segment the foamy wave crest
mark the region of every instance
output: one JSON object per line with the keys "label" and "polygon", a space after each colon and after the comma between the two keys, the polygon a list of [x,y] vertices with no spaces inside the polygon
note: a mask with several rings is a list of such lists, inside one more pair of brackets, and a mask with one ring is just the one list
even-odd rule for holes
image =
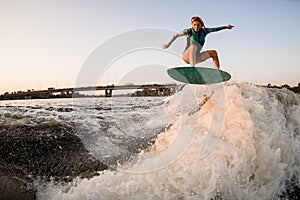
{"label": "foamy wave crest", "polygon": [[[193,86],[185,88],[174,97],[170,97],[166,102],[165,109],[169,113],[163,116],[169,119],[174,125],[160,134],[152,147],[147,151],[142,152],[137,159],[128,164],[129,168],[146,161],[150,166],[152,162],[148,158],[155,154],[154,162],[158,162],[174,155],[170,152],[165,155],[158,153],[169,148],[176,140],[179,145],[185,137],[190,138],[187,143],[183,142],[186,148],[168,163],[159,169],[142,173],[129,173],[123,170],[118,171],[108,170],[103,172],[100,176],[89,179],[85,179],[67,186],[48,186],[47,190],[39,193],[41,199],[175,199],[209,199],[218,197],[224,199],[271,199],[283,194],[288,188],[287,184],[293,181],[294,187],[299,187],[300,169],[299,157],[300,153],[300,97],[290,91],[257,87],[250,84],[226,84],[220,89],[216,86],[208,86],[204,89],[200,86]],[[214,115],[218,113],[224,113],[221,120],[220,129],[214,130]],[[194,93],[194,99],[191,103],[186,95],[188,89]],[[203,147],[209,150],[203,153]],[[186,105],[180,107],[175,105]]]}

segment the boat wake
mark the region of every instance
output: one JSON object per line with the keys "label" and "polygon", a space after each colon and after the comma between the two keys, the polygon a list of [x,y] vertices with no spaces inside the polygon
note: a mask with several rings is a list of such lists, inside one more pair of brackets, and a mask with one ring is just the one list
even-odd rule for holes
{"label": "boat wake", "polygon": [[147,124],[153,124],[157,121],[167,121],[170,126],[164,129],[156,138],[153,145],[142,151],[133,159],[113,169],[104,171],[98,176],[88,179],[77,180],[64,186],[51,184],[39,191],[39,199],[146,199],[199,199],[210,199],[214,198],[229,199],[259,199],[292,198],[293,191],[299,190],[300,170],[300,96],[284,89],[268,89],[244,83],[227,83],[209,86],[197,86],[187,85],[181,91],[165,100],[160,115],[156,114]]}

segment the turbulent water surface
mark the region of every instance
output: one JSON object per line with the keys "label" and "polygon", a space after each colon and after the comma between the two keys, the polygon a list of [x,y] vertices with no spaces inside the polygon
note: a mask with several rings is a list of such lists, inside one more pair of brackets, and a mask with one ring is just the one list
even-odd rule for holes
{"label": "turbulent water surface", "polygon": [[257,87],[250,84],[243,84],[228,83],[208,86],[196,86],[188,85],[171,97],[123,98],[58,99],[50,100],[4,101],[0,102],[0,124],[14,123],[25,123],[34,126],[41,126],[45,121],[49,123],[61,123],[74,128],[74,134],[79,137],[87,150],[100,161],[110,167],[98,175],[88,179],[78,178],[68,183],[35,181],[38,199],[210,199],[214,198],[231,199],[270,199],[287,197],[295,190],[299,190],[300,170],[300,96],[289,91]]}

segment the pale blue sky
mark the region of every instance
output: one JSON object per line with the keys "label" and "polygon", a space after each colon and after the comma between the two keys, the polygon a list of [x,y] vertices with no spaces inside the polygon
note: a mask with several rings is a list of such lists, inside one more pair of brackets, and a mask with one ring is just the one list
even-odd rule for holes
{"label": "pale blue sky", "polygon": [[[131,0],[127,1],[119,0],[95,0],[0,0],[0,22],[1,26],[0,37],[0,94],[9,91],[33,89],[44,89],[48,87],[72,87],[84,62],[93,51],[104,42],[124,32],[147,27],[153,27],[176,31],[180,31],[190,27],[190,18],[195,15],[201,16],[207,27],[223,26],[230,23],[236,26],[233,30],[226,30],[208,35],[204,49],[216,49],[219,53],[222,68],[232,74],[233,80],[250,82],[256,84],[285,84],[296,85],[300,80],[300,65],[297,59],[300,51],[300,0],[261,0],[243,1],[239,0],[191,1]],[[107,83],[114,83],[123,78],[122,74],[110,72],[110,77],[105,78]],[[184,50],[184,39],[178,38],[168,50],[171,51],[179,45]],[[160,39],[162,44],[168,41],[172,36]],[[174,62],[166,62],[161,65],[169,65],[174,66]],[[141,66],[149,64],[142,61],[138,61]],[[211,66],[211,62],[207,61],[204,65]],[[178,65],[182,65],[183,61],[178,61]],[[122,71],[129,67],[124,65]],[[149,77],[143,81],[150,82]],[[130,63],[127,58],[126,63]]]}

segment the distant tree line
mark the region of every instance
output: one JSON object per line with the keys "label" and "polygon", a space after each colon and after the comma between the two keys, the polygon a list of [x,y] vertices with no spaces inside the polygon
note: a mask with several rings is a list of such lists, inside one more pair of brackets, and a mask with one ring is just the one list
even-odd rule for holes
{"label": "distant tree line", "polygon": [[281,85],[282,86],[271,85],[270,83],[266,86],[269,88],[276,88],[281,89],[285,88],[296,93],[300,94],[300,83],[298,83],[298,86],[292,87],[287,84]]}

